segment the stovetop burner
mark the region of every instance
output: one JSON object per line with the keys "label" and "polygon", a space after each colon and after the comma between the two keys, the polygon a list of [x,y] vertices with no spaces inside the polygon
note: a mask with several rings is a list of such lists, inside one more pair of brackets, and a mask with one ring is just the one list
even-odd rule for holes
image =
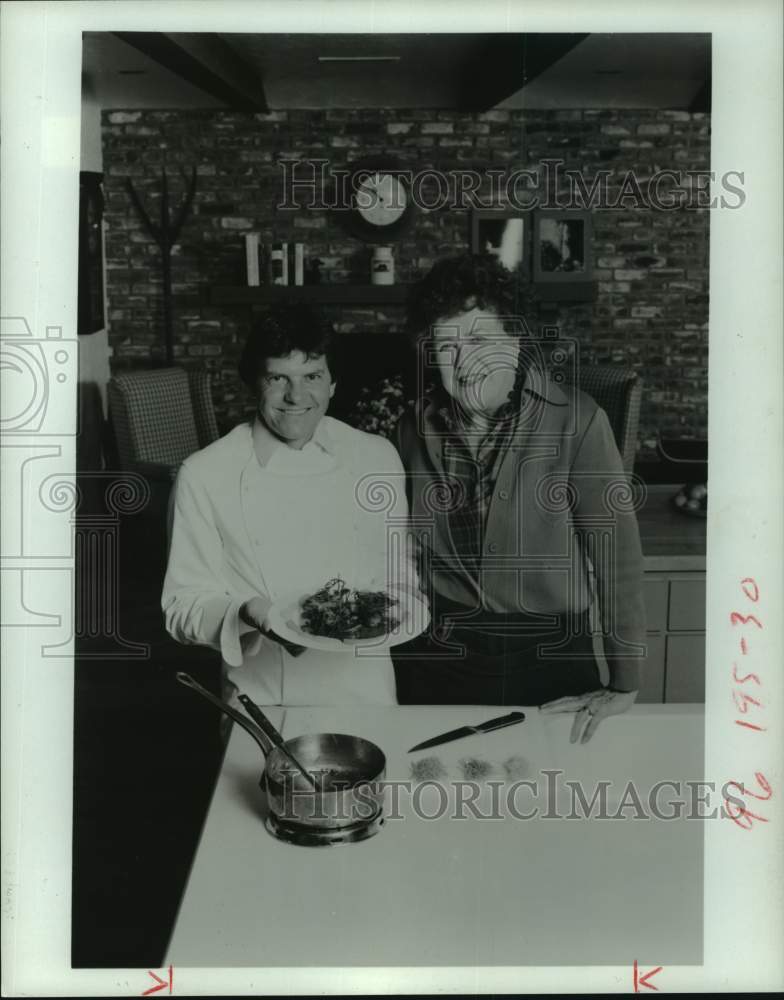
{"label": "stovetop burner", "polygon": [[264,823],[268,831],[279,840],[301,846],[325,846],[340,845],[365,840],[379,832],[384,823],[383,812],[380,808],[369,818],[341,828],[312,826],[281,819],[270,811]]}

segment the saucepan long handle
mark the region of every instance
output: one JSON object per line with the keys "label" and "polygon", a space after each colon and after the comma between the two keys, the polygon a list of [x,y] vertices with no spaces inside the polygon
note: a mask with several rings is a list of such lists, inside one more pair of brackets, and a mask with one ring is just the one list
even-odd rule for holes
{"label": "saucepan long handle", "polygon": [[187,673],[181,671],[176,674],[176,679],[185,686],[191,688],[209,701],[222,712],[230,717],[252,736],[262,751],[266,759],[273,748],[273,744],[258,726],[247,718],[244,714],[210,692],[196,681]]}
{"label": "saucepan long handle", "polygon": [[259,707],[243,693],[238,693],[238,699],[250,716],[271,742],[279,748],[288,758],[314,790],[318,787],[314,778],[287,747],[281,735]]}

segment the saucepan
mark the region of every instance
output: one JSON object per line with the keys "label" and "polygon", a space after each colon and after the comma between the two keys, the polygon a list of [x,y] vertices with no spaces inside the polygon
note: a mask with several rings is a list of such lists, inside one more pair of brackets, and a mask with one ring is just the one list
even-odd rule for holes
{"label": "saucepan", "polygon": [[244,716],[242,712],[205,689],[186,673],[177,672],[177,680],[201,695],[240,725],[254,739],[264,755],[265,765],[259,784],[266,795],[269,812],[264,825],[278,839],[301,845],[314,846],[350,843],[366,839],[379,831],[383,824],[383,783],[387,760],[380,748],[364,738],[340,733],[308,734],[284,741],[259,709],[244,698],[247,709],[261,725]]}

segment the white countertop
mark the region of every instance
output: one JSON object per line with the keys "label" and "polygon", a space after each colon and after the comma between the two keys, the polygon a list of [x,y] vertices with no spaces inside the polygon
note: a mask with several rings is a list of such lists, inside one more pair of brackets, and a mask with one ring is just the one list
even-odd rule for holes
{"label": "white countertop", "polygon": [[[411,793],[400,794],[400,819],[389,819],[377,835],[362,842],[333,847],[300,847],[276,841],[262,825],[266,807],[258,783],[264,762],[254,741],[235,725],[230,740],[164,964],[204,967],[337,966],[628,965],[632,960],[659,965],[700,964],[702,957],[702,821],[682,819],[517,819],[506,810],[502,819],[452,818],[426,820],[413,814]],[[607,720],[586,746],[568,744],[571,716],[545,716],[529,708],[525,723],[410,755],[408,747],[446,730],[508,713],[509,707],[424,706],[268,709],[268,714],[288,738],[306,732],[345,732],[371,739],[387,756],[386,779],[409,779],[411,760],[436,754],[447,768],[448,780],[461,778],[459,759],[470,755],[492,764],[491,778],[504,779],[503,762],[513,755],[525,757],[528,777],[544,782],[543,769],[562,769],[560,780],[582,780],[589,800],[597,781],[609,779],[608,801],[613,812],[631,778],[642,797],[656,780],[697,780],[703,777],[703,706],[694,705],[638,705],[625,715]],[[428,812],[437,809],[438,798],[423,793],[421,803]],[[531,808],[533,798],[516,799],[519,808]]]}

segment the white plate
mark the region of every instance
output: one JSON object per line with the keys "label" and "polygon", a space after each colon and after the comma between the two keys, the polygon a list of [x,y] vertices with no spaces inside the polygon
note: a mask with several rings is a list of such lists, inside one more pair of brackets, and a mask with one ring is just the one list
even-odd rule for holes
{"label": "white plate", "polygon": [[286,606],[274,605],[269,610],[267,621],[270,628],[283,639],[312,649],[341,652],[360,647],[366,647],[382,650],[402,644],[423,633],[430,623],[430,615],[426,602],[420,597],[404,592],[393,594],[399,602],[392,610],[393,615],[401,618],[400,624],[390,633],[374,638],[340,640],[335,638],[311,634],[301,629],[301,612],[299,601]]}

